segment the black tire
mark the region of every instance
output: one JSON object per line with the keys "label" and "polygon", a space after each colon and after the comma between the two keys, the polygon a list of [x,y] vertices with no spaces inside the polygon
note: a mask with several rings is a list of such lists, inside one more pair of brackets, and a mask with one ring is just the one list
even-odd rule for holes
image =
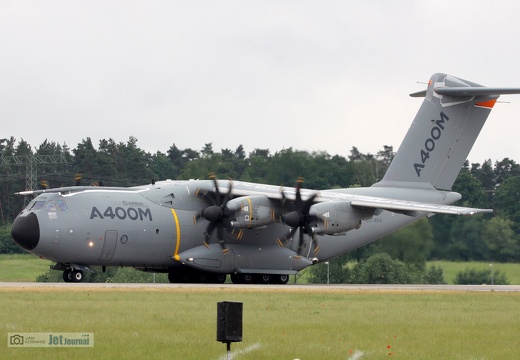
{"label": "black tire", "polygon": [[170,283],[190,283],[194,277],[193,277],[191,272],[184,269],[179,269],[174,271],[170,271],[168,274],[168,278]]}
{"label": "black tire", "polygon": [[280,284],[287,284],[289,280],[289,275],[285,274],[279,274],[277,277],[277,283]]}
{"label": "black tire", "polygon": [[68,283],[72,282],[71,269],[67,269],[63,271],[63,280],[67,283]]}
{"label": "black tire", "polygon": [[251,284],[253,280],[253,275],[249,273],[242,273],[241,275],[240,273],[240,278],[243,284]]}
{"label": "black tire", "polygon": [[179,280],[178,273],[173,271],[170,271],[168,274],[168,279],[170,283],[177,283],[181,282]]}
{"label": "black tire", "polygon": [[72,282],[79,283],[83,281],[83,272],[80,270],[74,270],[71,272],[71,276]]}
{"label": "black tire", "polygon": [[259,274],[259,279],[261,284],[269,284],[271,281],[271,275],[269,274]]}
{"label": "black tire", "polygon": [[201,271],[197,273],[196,278],[196,282],[201,283],[207,283],[212,282],[211,280],[212,276],[210,275],[213,275],[206,272]]}
{"label": "black tire", "polygon": [[218,273],[216,274],[215,283],[220,284],[221,284],[225,283],[227,278],[227,274],[223,273]]}

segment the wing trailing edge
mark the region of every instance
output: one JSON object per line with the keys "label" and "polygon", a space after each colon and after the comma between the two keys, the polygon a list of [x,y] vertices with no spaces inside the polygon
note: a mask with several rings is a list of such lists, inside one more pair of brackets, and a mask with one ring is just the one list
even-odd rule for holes
{"label": "wing trailing edge", "polygon": [[357,207],[378,209],[405,214],[412,216],[416,216],[420,213],[428,212],[429,213],[447,214],[458,215],[473,215],[479,213],[490,213],[494,211],[491,209],[484,209],[461,207],[448,205],[429,203],[399,200],[378,198],[374,198],[372,199],[357,199],[351,201],[351,206]]}

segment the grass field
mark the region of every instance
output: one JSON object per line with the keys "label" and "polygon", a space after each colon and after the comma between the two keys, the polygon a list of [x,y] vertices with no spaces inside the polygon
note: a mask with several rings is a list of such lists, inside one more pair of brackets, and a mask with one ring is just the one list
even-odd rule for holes
{"label": "grass field", "polygon": [[495,271],[499,270],[500,272],[505,273],[511,285],[516,285],[520,284],[520,264],[512,263],[493,263],[491,267],[489,262],[460,262],[438,261],[428,262],[428,267],[432,265],[443,267],[444,278],[448,284],[453,284],[457,273],[463,271],[468,268],[473,268],[479,270],[489,269],[491,268]]}
{"label": "grass field", "polygon": [[[216,341],[216,303],[220,301],[239,301],[244,303],[243,342],[232,344],[233,359],[378,359],[392,357],[404,359],[511,359],[517,357],[520,343],[520,293],[441,292],[339,291],[297,291],[271,287],[264,290],[230,289],[112,289],[72,288],[67,290],[46,288],[26,290],[0,289],[0,332],[4,334],[4,344],[0,346],[0,357],[12,359],[181,359],[226,359],[225,345]],[[8,348],[6,344],[7,332],[93,332],[95,342],[94,348]]]}
{"label": "grass field", "polygon": [[53,264],[51,261],[39,259],[38,257],[30,254],[15,254],[13,255],[0,255],[0,282],[34,282],[37,276],[46,272],[49,270],[49,266]]}

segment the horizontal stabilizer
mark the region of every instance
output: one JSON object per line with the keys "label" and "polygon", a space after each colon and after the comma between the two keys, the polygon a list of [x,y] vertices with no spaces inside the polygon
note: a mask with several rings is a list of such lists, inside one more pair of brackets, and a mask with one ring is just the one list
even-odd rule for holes
{"label": "horizontal stabilizer", "polygon": [[393,212],[402,213],[409,215],[416,215],[420,212],[458,215],[473,215],[479,213],[489,213],[493,211],[492,209],[482,209],[461,207],[439,204],[418,202],[380,198],[371,198],[369,199],[358,199],[351,201],[351,206],[367,208],[372,208],[386,210]]}
{"label": "horizontal stabilizer", "polygon": [[[490,87],[439,87],[434,89],[435,93],[442,95],[450,96],[454,97],[461,96],[483,96],[515,94],[520,94],[520,88],[512,88]],[[427,90],[423,90],[410,94],[411,97],[425,97],[427,93]]]}
{"label": "horizontal stabilizer", "polygon": [[490,87],[440,87],[434,89],[436,93],[440,95],[455,96],[472,96],[491,95],[514,94],[520,94],[520,88],[512,88]]}

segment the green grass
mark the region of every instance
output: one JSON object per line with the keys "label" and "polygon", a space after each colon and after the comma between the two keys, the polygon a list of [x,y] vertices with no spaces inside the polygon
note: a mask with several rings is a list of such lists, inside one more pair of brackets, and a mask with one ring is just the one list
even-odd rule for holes
{"label": "green grass", "polygon": [[53,264],[51,261],[40,259],[30,254],[20,254],[8,255],[2,254],[0,257],[0,282],[34,282],[37,276],[46,272],[49,270],[49,266]]}
{"label": "green grass", "polygon": [[[0,289],[0,333],[4,334],[4,344],[0,348],[0,357],[12,359],[116,359],[225,359],[225,345],[216,342],[216,303],[220,301],[241,301],[244,305],[243,342],[232,344],[232,351],[238,352],[234,359],[348,359],[362,352],[362,359],[378,359],[390,356],[405,359],[509,359],[517,357],[520,328],[520,293],[431,292],[293,291],[273,287],[265,290],[212,289],[107,290],[85,289]],[[6,348],[7,332],[93,332],[94,348]]]}
{"label": "green grass", "polygon": [[[489,269],[490,267],[490,262],[460,262],[438,261],[432,261],[427,263],[427,268],[433,265],[442,267],[445,279],[448,284],[453,284],[457,273],[463,271],[468,268],[474,268],[478,270]],[[494,272],[498,270],[503,273],[505,273],[511,285],[516,285],[520,284],[520,264],[512,263],[493,263],[492,267]]]}

